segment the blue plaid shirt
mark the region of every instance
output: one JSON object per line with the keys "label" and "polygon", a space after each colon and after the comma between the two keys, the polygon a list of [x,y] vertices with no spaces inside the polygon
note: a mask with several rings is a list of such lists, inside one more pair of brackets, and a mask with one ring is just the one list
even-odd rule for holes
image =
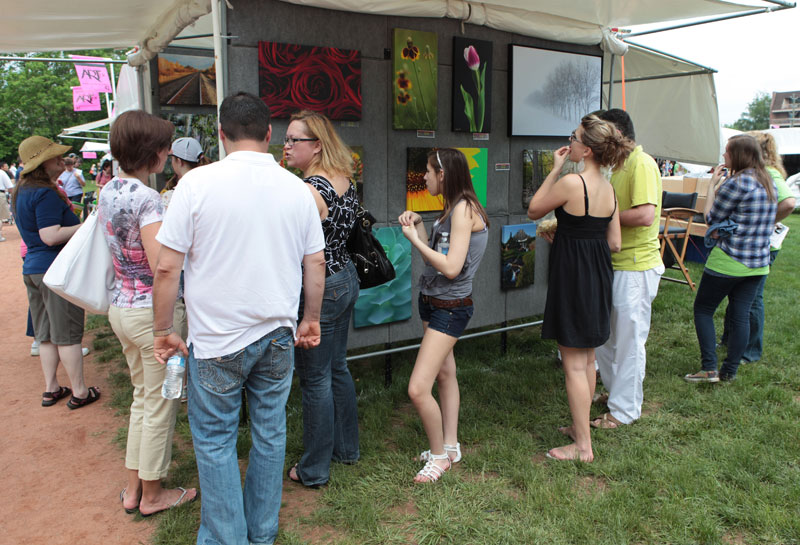
{"label": "blue plaid shirt", "polygon": [[[745,169],[724,181],[718,190],[713,205],[706,218],[708,225],[716,224],[727,219],[734,221],[739,227],[729,238],[721,238],[717,240],[717,246],[732,258],[749,268],[759,268],[769,265],[770,236],[774,227],[777,208],[777,202],[770,201],[767,192],[758,181],[753,169]],[[771,181],[775,196],[777,191]]]}

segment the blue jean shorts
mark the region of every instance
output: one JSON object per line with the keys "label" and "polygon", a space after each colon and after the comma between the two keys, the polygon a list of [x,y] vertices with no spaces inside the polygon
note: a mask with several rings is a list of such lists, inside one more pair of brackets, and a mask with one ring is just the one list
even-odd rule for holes
{"label": "blue jean shorts", "polygon": [[450,308],[440,308],[429,302],[423,302],[423,294],[420,293],[418,301],[419,314],[422,321],[428,322],[428,327],[452,337],[459,338],[465,329],[474,312],[474,305],[457,306]]}

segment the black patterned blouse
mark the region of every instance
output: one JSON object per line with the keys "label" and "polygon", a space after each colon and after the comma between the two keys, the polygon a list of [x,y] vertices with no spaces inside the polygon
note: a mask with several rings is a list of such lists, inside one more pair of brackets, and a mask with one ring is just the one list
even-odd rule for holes
{"label": "black patterned blouse", "polygon": [[327,179],[321,176],[314,175],[306,178],[305,182],[311,184],[321,195],[328,208],[328,217],[322,221],[322,226],[326,244],[324,252],[326,261],[326,277],[339,272],[351,259],[346,247],[346,243],[354,224],[358,202],[355,187],[351,182],[349,189],[340,197],[335,189]]}

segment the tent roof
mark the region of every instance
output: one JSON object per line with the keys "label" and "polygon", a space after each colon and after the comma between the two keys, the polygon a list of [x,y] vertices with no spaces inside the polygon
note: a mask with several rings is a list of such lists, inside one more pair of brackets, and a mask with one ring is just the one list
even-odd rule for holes
{"label": "tent roof", "polygon": [[[367,13],[430,17],[450,17],[506,31],[571,43],[592,44],[600,43],[604,29],[739,12],[764,7],[764,3],[753,0],[747,5],[718,0],[642,0],[622,2],[614,0],[486,0],[482,2],[458,0],[282,0],[296,4]],[[10,53],[139,46],[143,53],[141,63],[153,56],[187,26],[211,11],[210,0],[129,0],[125,2],[110,2],[106,0],[31,0],[17,3],[6,2],[3,11],[4,28],[0,35],[0,51]],[[235,10],[236,0],[229,0]]]}
{"label": "tent roof", "polygon": [[617,0],[486,0],[481,2],[470,0],[387,0],[375,1],[353,0],[282,0],[295,4],[347,11],[388,15],[427,17],[450,17],[466,22],[530,36],[564,42],[592,45],[600,43],[603,38],[603,32],[613,28],[727,14],[763,8],[765,4],[754,1],[748,5],[720,0],[641,0],[621,2]]}

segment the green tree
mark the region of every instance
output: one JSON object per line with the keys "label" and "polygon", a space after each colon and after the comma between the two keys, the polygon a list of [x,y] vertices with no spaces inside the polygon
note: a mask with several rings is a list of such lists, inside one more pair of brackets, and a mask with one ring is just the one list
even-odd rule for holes
{"label": "green tree", "polygon": [[739,119],[731,125],[725,126],[742,131],[759,130],[769,129],[769,123],[771,100],[771,95],[767,93],[761,92],[748,104],[746,111],[742,113]]}
{"label": "green tree", "polygon": [[[71,87],[80,85],[73,64],[60,62],[31,62],[7,61],[0,63],[0,158],[9,161],[17,160],[18,144],[29,136],[36,134],[56,140],[58,135],[64,128],[101,119],[108,115],[104,108],[97,112],[73,112]],[[107,50],[37,53],[25,54],[26,57],[67,58],[67,53],[123,59],[123,54]],[[84,139],[58,139],[78,150],[83,145]]]}

